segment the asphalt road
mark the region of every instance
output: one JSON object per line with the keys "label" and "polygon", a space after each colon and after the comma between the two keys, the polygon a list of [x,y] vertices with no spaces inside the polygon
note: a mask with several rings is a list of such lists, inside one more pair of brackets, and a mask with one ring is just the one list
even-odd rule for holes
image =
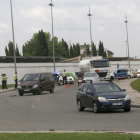
{"label": "asphalt road", "polygon": [[98,130],[103,131],[140,131],[140,109],[136,108],[132,108],[131,112],[125,112],[122,110],[113,111],[109,112],[103,112],[95,114],[92,109],[87,109],[81,113],[77,109],[76,99],[77,83],[76,85],[67,88],[64,86],[55,86],[55,92],[53,93],[45,92],[41,95],[25,94],[21,97],[19,96],[17,91],[13,91],[5,93],[0,93],[0,131],[53,131],[51,130],[60,131],[78,131],[83,130],[88,131],[94,131]]}

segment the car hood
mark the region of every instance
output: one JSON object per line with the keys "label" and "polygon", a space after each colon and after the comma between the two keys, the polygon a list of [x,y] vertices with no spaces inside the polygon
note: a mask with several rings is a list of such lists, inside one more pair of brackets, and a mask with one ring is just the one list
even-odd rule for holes
{"label": "car hood", "polygon": [[20,84],[20,86],[33,85],[31,86],[38,84],[38,81],[21,81]]}
{"label": "car hood", "polygon": [[96,95],[99,97],[104,97],[108,99],[117,98],[125,98],[127,94],[123,92],[111,92],[107,93],[97,93]]}

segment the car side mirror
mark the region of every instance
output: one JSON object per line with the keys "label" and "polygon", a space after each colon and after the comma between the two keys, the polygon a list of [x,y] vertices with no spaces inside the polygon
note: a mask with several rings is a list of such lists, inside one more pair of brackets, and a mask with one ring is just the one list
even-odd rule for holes
{"label": "car side mirror", "polygon": [[87,91],[86,94],[91,94],[91,92],[89,91]]}
{"label": "car side mirror", "polygon": [[18,81],[21,82],[23,80],[21,79]]}
{"label": "car side mirror", "polygon": [[125,90],[127,89],[122,89],[123,92],[127,91]]}

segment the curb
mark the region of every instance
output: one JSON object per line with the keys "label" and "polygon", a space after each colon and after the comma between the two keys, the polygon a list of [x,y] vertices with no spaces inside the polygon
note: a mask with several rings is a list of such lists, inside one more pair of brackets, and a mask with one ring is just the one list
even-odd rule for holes
{"label": "curb", "polygon": [[2,93],[10,92],[8,91],[14,91],[18,89],[10,89],[8,90],[4,90],[0,91],[0,95]]}
{"label": "curb", "polygon": [[140,131],[101,131],[103,130],[99,131],[101,130],[97,131],[88,131],[80,130],[82,131],[78,130],[76,131],[0,131],[0,133],[111,133],[126,134],[135,134],[140,135]]}

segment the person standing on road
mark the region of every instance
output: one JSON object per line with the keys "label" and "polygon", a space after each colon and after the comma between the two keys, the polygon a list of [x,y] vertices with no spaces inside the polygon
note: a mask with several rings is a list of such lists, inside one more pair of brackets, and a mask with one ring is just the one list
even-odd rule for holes
{"label": "person standing on road", "polygon": [[15,86],[15,90],[17,87],[17,83],[18,79],[17,72],[15,72],[14,76]]}
{"label": "person standing on road", "polygon": [[1,76],[2,88],[3,90],[4,88],[4,78],[3,73]]}
{"label": "person standing on road", "polygon": [[63,86],[64,84],[64,80],[67,86],[67,74],[64,69],[63,74]]}
{"label": "person standing on road", "polygon": [[4,79],[4,88],[8,89],[7,88],[7,78],[5,73],[3,77]]}

